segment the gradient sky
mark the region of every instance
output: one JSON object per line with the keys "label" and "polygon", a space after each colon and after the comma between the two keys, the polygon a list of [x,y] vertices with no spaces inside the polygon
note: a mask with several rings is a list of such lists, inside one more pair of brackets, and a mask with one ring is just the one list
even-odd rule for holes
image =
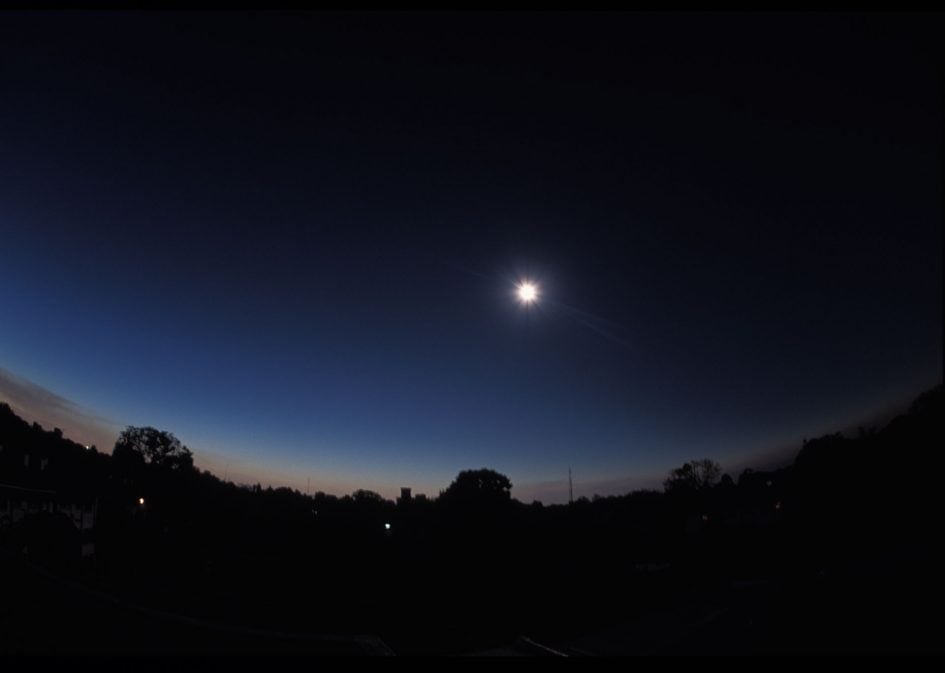
{"label": "gradient sky", "polygon": [[[401,485],[435,495],[463,468],[492,467],[511,477],[516,498],[561,501],[572,465],[578,496],[657,485],[668,470],[692,458],[712,457],[730,469],[750,465],[908,399],[942,380],[942,80],[939,17],[882,15],[400,14],[4,13],[0,20],[0,363],[0,395],[35,417],[68,408],[67,435],[115,432],[127,423],[171,430],[218,474],[344,493],[363,486],[393,497]],[[514,300],[514,284],[525,276],[541,284],[541,302],[527,311]]]}

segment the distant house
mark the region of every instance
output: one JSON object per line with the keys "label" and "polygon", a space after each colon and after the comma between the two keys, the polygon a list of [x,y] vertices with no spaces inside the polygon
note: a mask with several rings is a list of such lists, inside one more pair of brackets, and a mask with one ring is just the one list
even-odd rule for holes
{"label": "distant house", "polygon": [[0,530],[9,528],[31,514],[42,512],[54,512],[56,508],[55,491],[49,490],[28,488],[9,484],[0,483]]}
{"label": "distant house", "polygon": [[[24,520],[44,513],[62,517],[70,523],[77,533],[76,538],[80,547],[78,551],[82,558],[92,558],[95,552],[94,533],[98,510],[96,498],[89,496],[84,497],[74,494],[64,494],[56,490],[10,483],[0,483],[0,535],[24,525]],[[48,456],[36,456],[26,452],[24,456],[24,468],[45,471],[49,463]]]}
{"label": "distant house", "polygon": [[729,509],[724,522],[726,526],[740,528],[765,528],[782,521],[784,514],[783,502],[789,497],[788,492],[791,471],[790,467],[768,472],[755,472],[747,469],[738,480],[740,495],[736,506]]}

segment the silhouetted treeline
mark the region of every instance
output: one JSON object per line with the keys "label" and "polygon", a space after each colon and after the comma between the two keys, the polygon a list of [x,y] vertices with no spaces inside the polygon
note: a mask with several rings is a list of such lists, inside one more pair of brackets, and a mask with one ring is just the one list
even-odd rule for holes
{"label": "silhouetted treeline", "polygon": [[[942,386],[921,395],[907,412],[880,429],[864,429],[851,438],[836,434],[805,441],[793,464],[777,470],[723,475],[712,460],[693,461],[669,472],[664,491],[635,491],[622,496],[582,498],[569,505],[524,504],[511,497],[508,477],[487,469],[462,471],[437,499],[390,501],[363,489],[345,497],[227,483],[194,467],[189,452],[173,436],[150,428],[128,428],[112,457],[30,424],[0,403],[0,483],[95,505],[94,553],[81,561],[77,553],[56,569],[104,591],[182,614],[263,627],[382,633],[406,651],[463,650],[526,631],[556,639],[719,594],[730,600],[734,588],[760,583],[781,588],[786,616],[805,609],[791,596],[823,597],[819,582],[835,577],[844,601],[855,595],[851,578],[866,577],[874,593],[894,602],[890,585],[907,577],[909,589],[939,596],[937,533],[941,520]],[[51,534],[48,516],[30,516],[0,525],[0,541],[9,548],[38,549]],[[829,650],[825,642],[810,640],[794,649]],[[790,644],[764,640],[769,650],[791,650]],[[31,553],[37,563],[50,562],[48,549]],[[771,625],[789,617],[768,615]]]}

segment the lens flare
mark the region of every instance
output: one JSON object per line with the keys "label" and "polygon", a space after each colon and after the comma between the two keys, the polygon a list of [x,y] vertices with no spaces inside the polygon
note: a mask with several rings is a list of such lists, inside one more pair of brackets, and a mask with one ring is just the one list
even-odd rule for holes
{"label": "lens flare", "polygon": [[535,285],[526,281],[520,284],[518,288],[518,296],[522,303],[528,304],[537,300],[537,289]]}

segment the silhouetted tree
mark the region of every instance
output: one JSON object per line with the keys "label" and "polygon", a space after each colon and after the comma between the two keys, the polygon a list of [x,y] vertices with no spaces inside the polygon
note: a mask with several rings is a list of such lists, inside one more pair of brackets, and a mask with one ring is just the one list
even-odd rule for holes
{"label": "silhouetted tree", "polygon": [[461,471],[447,489],[441,493],[440,497],[444,502],[483,503],[509,502],[511,498],[510,492],[512,485],[508,477],[490,469],[483,468],[478,470],[469,470]]}
{"label": "silhouetted tree", "polygon": [[177,439],[173,434],[150,427],[139,427],[129,426],[122,432],[117,441],[112,455],[118,461],[126,463],[142,463],[176,471],[193,470],[193,453]]}
{"label": "silhouetted tree", "polygon": [[719,464],[709,459],[690,461],[670,472],[669,476],[664,482],[664,488],[667,493],[684,491],[689,492],[699,492],[707,489],[715,484],[721,473],[721,468]]}
{"label": "silhouetted tree", "polygon": [[359,489],[352,493],[353,500],[358,503],[371,503],[380,504],[385,502],[385,499],[379,494],[373,491],[364,489]]}
{"label": "silhouetted tree", "polygon": [[934,413],[941,410],[943,402],[943,387],[941,384],[923,393],[916,398],[910,406],[909,411],[910,415],[917,416],[929,413]]}
{"label": "silhouetted tree", "polygon": [[850,469],[859,466],[853,459],[852,447],[856,445],[841,433],[837,432],[809,440],[805,439],[802,448],[795,459],[794,465],[800,478],[806,480],[810,477],[830,487],[845,476],[849,477]]}

